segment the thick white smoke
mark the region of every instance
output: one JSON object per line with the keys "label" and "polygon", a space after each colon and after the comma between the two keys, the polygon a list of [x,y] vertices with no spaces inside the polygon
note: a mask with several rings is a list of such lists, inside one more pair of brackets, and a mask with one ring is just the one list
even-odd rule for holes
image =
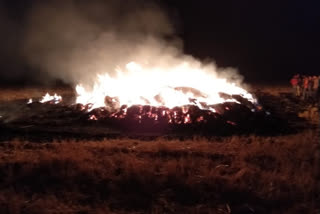
{"label": "thick white smoke", "polygon": [[[98,74],[108,73],[113,74],[116,67],[123,67],[132,60],[150,67],[155,66],[164,68],[171,67],[186,62],[197,68],[205,68],[206,71],[216,73],[218,69],[213,62],[204,64],[190,56],[183,54],[182,42],[175,35],[171,20],[165,11],[159,6],[149,1],[104,1],[95,0],[91,1],[52,1],[48,3],[40,3],[32,8],[26,27],[26,34],[23,52],[31,65],[44,71],[56,78],[60,78],[69,83],[75,84],[80,83],[90,86]],[[219,73],[227,76],[237,82],[242,80],[233,69],[219,69]]]}

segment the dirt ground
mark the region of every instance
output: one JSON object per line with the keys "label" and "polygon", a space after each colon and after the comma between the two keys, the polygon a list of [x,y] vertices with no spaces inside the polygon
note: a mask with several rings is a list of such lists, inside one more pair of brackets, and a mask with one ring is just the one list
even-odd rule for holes
{"label": "dirt ground", "polygon": [[[163,137],[151,138],[130,138],[126,137],[97,139],[61,138],[45,141],[22,138],[18,136],[0,142],[0,207],[1,213],[13,214],[18,213],[222,213],[319,213],[319,169],[320,161],[318,127],[319,115],[315,104],[296,100],[289,95],[290,88],[283,86],[273,87],[263,86],[259,87],[255,86],[252,90],[270,112],[284,112],[290,122],[298,123],[301,130],[294,133],[269,136],[248,135],[205,138],[199,135],[187,139]],[[0,104],[4,105],[9,101],[41,97],[47,90],[67,96],[73,93],[71,89],[0,89]]]}

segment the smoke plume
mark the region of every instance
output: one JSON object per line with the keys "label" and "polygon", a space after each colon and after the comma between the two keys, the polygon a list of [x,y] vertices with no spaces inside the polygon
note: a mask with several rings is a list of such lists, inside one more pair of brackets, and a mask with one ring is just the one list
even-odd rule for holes
{"label": "smoke plume", "polygon": [[[52,77],[61,79],[68,83],[75,84],[80,82],[89,85],[95,80],[97,74],[109,73],[113,75],[116,67],[124,67],[128,62],[135,61],[146,65],[167,68],[186,62],[196,68],[203,68],[208,71],[216,73],[217,68],[213,62],[204,64],[190,56],[184,55],[182,43],[180,39],[176,37],[172,21],[162,7],[149,1],[138,0],[134,1],[101,1],[97,0],[85,1],[68,0],[64,1],[51,1],[44,3],[40,1],[30,9],[26,26],[25,39],[23,49],[23,54],[31,66],[48,73]],[[239,79],[234,70],[225,69],[223,73],[238,81]]]}

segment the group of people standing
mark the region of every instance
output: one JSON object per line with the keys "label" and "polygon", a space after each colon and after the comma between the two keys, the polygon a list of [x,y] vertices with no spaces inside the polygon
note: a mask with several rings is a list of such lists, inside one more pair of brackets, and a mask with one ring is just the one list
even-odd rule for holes
{"label": "group of people standing", "polygon": [[319,86],[320,76],[307,76],[296,74],[291,78],[290,82],[293,88],[293,92],[295,96],[300,98],[303,100],[308,100],[312,99],[315,100],[318,98],[319,92]]}

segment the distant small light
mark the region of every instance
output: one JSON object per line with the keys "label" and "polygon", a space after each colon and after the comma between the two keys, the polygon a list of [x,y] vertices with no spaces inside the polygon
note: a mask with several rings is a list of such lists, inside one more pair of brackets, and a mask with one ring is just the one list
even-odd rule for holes
{"label": "distant small light", "polygon": [[272,114],[270,112],[266,111],[266,114],[268,115]]}
{"label": "distant small light", "polygon": [[253,112],[257,111],[255,109],[251,109],[252,113]]}

